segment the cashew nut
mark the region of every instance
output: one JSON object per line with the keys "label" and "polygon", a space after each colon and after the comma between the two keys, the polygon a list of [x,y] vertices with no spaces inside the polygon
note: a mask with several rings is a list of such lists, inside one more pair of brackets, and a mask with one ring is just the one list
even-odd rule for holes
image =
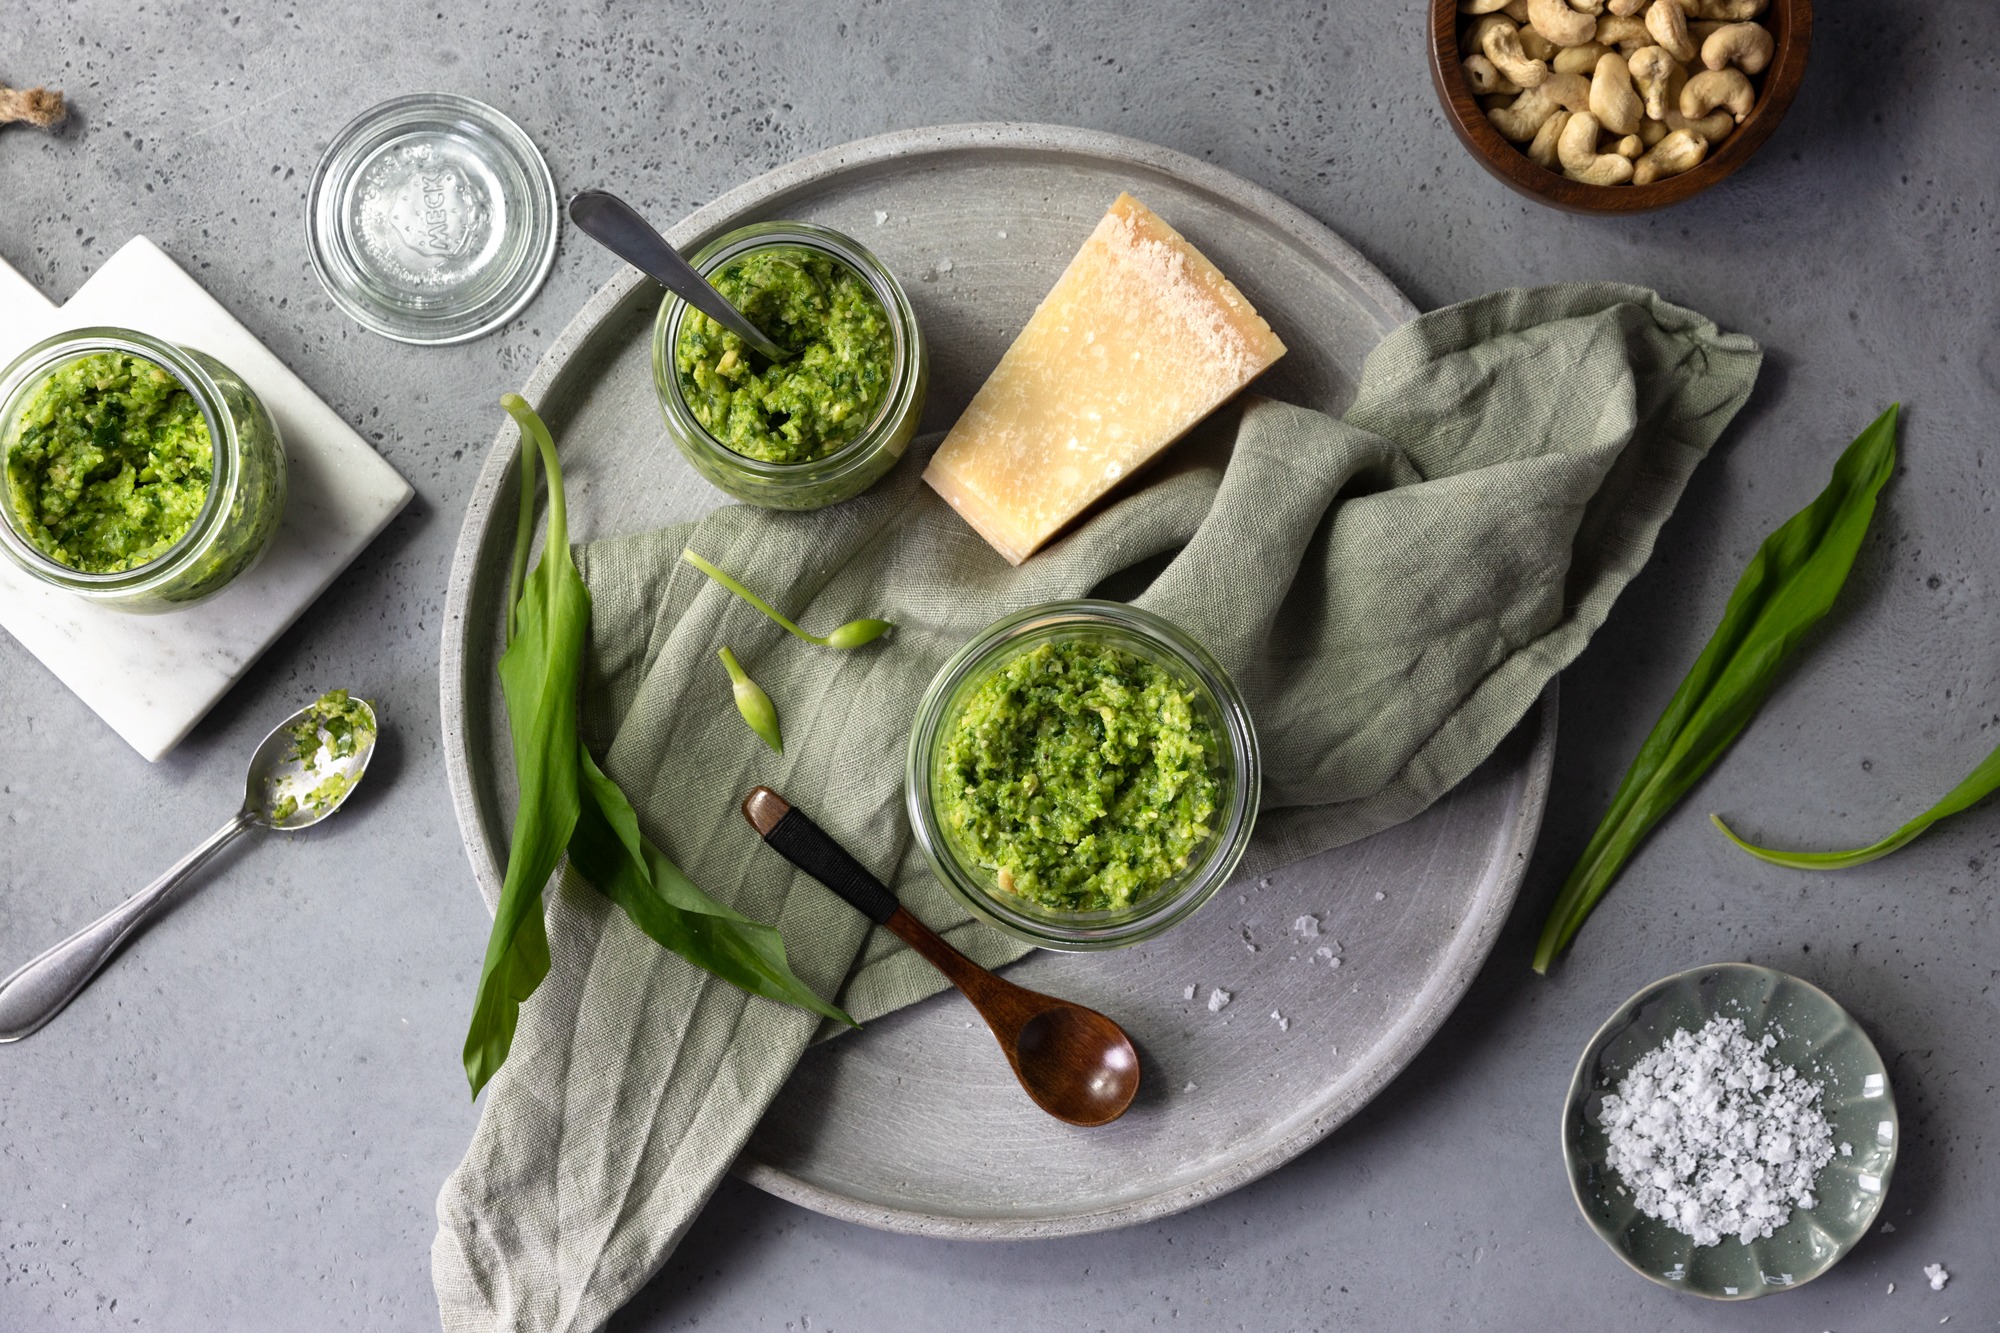
{"label": "cashew nut", "polygon": [[1594,40],[1608,47],[1616,47],[1628,52],[1656,43],[1644,23],[1640,18],[1608,14],[1598,19]]}
{"label": "cashew nut", "polygon": [[1616,154],[1629,160],[1637,160],[1646,149],[1639,135],[1631,134],[1618,139],[1611,149]]}
{"label": "cashew nut", "polygon": [[1767,6],[1768,0],[1699,0],[1699,18],[1735,22],[1753,19],[1760,15]]}
{"label": "cashew nut", "polygon": [[1560,48],[1531,26],[1520,26],[1517,34],[1524,52],[1529,59],[1550,60]]}
{"label": "cashew nut", "polygon": [[1768,30],[1756,23],[1744,22],[1725,25],[1719,28],[1701,44],[1702,63],[1710,70],[1719,70],[1733,64],[1747,75],[1760,74],[1769,64],[1775,52],[1775,40]]}
{"label": "cashew nut", "polygon": [[1509,0],[1458,0],[1458,11],[1463,14],[1474,15],[1481,15],[1502,10]]}
{"label": "cashew nut", "polygon": [[1557,155],[1566,176],[1583,183],[1597,185],[1615,185],[1630,181],[1634,171],[1633,162],[1614,153],[1599,155],[1596,150],[1600,122],[1590,112],[1572,114],[1558,140]]}
{"label": "cashew nut", "polygon": [[1567,0],[1527,0],[1531,26],[1543,36],[1558,47],[1577,46],[1592,40],[1596,30],[1596,18],[1572,9]]}
{"label": "cashew nut", "polygon": [[1502,136],[1515,143],[1525,143],[1532,140],[1543,123],[1558,109],[1560,105],[1538,85],[1524,91],[1507,106],[1489,108],[1486,113],[1488,118]]}
{"label": "cashew nut", "polygon": [[1648,184],[1665,177],[1680,174],[1699,164],[1706,156],[1709,142],[1700,134],[1687,130],[1675,130],[1665,137],[1635,162],[1632,182],[1637,185]]}
{"label": "cashew nut", "polygon": [[1464,72],[1476,95],[1516,93],[1522,90],[1501,74],[1494,64],[1482,54],[1467,56],[1463,63]]}
{"label": "cashew nut", "polygon": [[1717,21],[1691,19],[1687,24],[1691,40],[1699,47],[1715,32],[1728,25]]}
{"label": "cashew nut", "polygon": [[1650,148],[1658,143],[1670,132],[1666,124],[1661,121],[1648,118],[1642,122],[1638,133],[1643,145]]}
{"label": "cashew nut", "polygon": [[1627,62],[1632,79],[1643,98],[1646,118],[1656,121],[1664,120],[1667,104],[1666,89],[1669,76],[1675,65],[1671,55],[1661,46],[1649,46],[1632,53]]}
{"label": "cashew nut", "polygon": [[1568,0],[1569,7],[1578,12],[1590,15],[1593,19],[1602,13],[1606,7],[1606,0]]}
{"label": "cashew nut", "polygon": [[1645,24],[1656,44],[1667,50],[1673,58],[1685,62],[1694,60],[1698,50],[1688,34],[1686,13],[1677,0],[1654,0],[1645,12]]}
{"label": "cashew nut", "polygon": [[1573,114],[1566,110],[1558,110],[1543,123],[1526,152],[1528,157],[1538,165],[1552,171],[1560,170],[1557,147],[1562,131]]}
{"label": "cashew nut", "polygon": [[1648,0],[1609,0],[1608,9],[1611,15],[1626,17],[1635,16],[1646,7]]}
{"label": "cashew nut", "polygon": [[1614,52],[1601,57],[1590,84],[1589,109],[1604,129],[1615,136],[1636,133],[1644,111],[1643,103],[1634,88],[1626,59]]}
{"label": "cashew nut", "polygon": [[1564,48],[1558,51],[1551,62],[1551,70],[1557,73],[1573,73],[1587,75],[1594,72],[1598,59],[1610,49],[1593,41],[1582,45]]}
{"label": "cashew nut", "polygon": [[1679,109],[1684,117],[1692,121],[1706,116],[1718,108],[1725,108],[1739,125],[1747,117],[1755,102],[1755,92],[1747,76],[1735,67],[1717,70],[1704,70],[1691,76],[1679,96]]}
{"label": "cashew nut", "polygon": [[1510,81],[1524,89],[1533,89],[1547,78],[1548,66],[1540,60],[1530,60],[1522,50],[1516,25],[1502,15],[1492,14],[1481,18],[1475,28],[1475,44]]}
{"label": "cashew nut", "polygon": [[1527,0],[1510,0],[1499,10],[1519,26],[1528,23]]}
{"label": "cashew nut", "polygon": [[1544,91],[1557,105],[1573,112],[1590,110],[1591,81],[1580,74],[1556,74],[1552,73],[1542,86]]}
{"label": "cashew nut", "polygon": [[1680,109],[1680,98],[1689,79],[1687,70],[1677,63],[1670,72],[1666,93],[1667,113],[1663,119],[1664,126],[1668,131],[1685,130],[1701,134],[1712,146],[1727,137],[1735,127],[1735,120],[1728,110],[1718,110],[1702,117],[1690,117],[1683,115]]}

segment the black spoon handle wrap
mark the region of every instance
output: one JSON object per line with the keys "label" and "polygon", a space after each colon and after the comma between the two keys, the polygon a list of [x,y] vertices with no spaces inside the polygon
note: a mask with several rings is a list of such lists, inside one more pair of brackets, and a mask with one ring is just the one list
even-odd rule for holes
{"label": "black spoon handle wrap", "polygon": [[765,836],[765,841],[788,861],[826,886],[878,925],[886,924],[900,907],[896,897],[828,834],[796,808],[789,809]]}

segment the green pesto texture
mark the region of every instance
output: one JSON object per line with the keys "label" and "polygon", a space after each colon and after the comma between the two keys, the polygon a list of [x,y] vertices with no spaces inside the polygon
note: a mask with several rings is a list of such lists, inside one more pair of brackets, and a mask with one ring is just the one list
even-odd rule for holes
{"label": "green pesto texture", "polygon": [[946,732],[936,802],[955,845],[1003,889],[1049,910],[1068,911],[1118,910],[1138,903],[1188,866],[1210,841],[1220,794],[1221,741],[1189,685],[1163,666],[1110,643],[1071,640],[1040,644],[1012,659],[974,687]]}
{"label": "green pesto texture", "polygon": [[213,464],[213,440],[199,404],[172,374],[155,362],[122,351],[86,355],[59,366],[34,388],[7,431],[6,475],[9,504],[18,528],[35,547],[57,563],[88,574],[116,573],[147,564],[168,550],[192,527],[208,496]]}
{"label": "green pesto texture", "polygon": [[293,727],[294,748],[293,757],[310,771],[316,767],[318,754],[323,742],[333,760],[352,756],[362,741],[375,735],[375,724],[365,703],[351,698],[347,689],[337,689],[324,694],[310,706],[303,719]]}
{"label": "green pesto texture", "polygon": [[830,255],[795,247],[770,247],[752,251],[726,264],[710,278],[712,285],[764,333],[797,354],[791,360],[764,366],[738,337],[698,311],[689,309],[682,319],[673,355],[681,392],[695,420],[727,448],[746,457],[770,463],[804,463],[826,456],[857,438],[876,415],[891,378],[894,344],[889,316],[867,282],[849,266]]}

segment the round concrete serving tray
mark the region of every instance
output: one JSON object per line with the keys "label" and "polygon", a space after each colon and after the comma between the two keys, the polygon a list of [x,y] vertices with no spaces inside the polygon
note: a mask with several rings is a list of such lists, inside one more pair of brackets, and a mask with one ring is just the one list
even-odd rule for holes
{"label": "round concrete serving tray", "polygon": [[[1225,888],[1197,917],[1147,945],[1101,955],[1032,954],[1010,976],[1117,1016],[1141,1048],[1146,1080],[1133,1110],[1110,1127],[1077,1131],[1033,1108],[964,1001],[947,994],[809,1050],[735,1167],[753,1185],[832,1216],[897,1231],[971,1238],[1054,1236],[1108,1229],[1170,1214],[1248,1182],[1296,1156],[1355,1113],[1409,1061],[1454,1007],[1489,951],[1516,892],[1546,801],[1555,727],[1554,690],[1482,769],[1424,815],[1376,837]],[[1115,196],[1127,188],[1200,246],[1244,291],[1292,348],[1258,389],[1334,412],[1346,408],[1367,351],[1415,311],[1382,275],[1323,225],[1260,188],[1181,154],[1105,134],[1038,125],[990,124],[904,131],[829,150],[759,177],[697,211],[666,233],[684,249],[755,219],[816,221],[860,237],[906,285],[934,353],[925,429],[943,429],[956,417]],[[660,289],[628,268],[597,293],[556,341],[522,390],[550,422],[564,456],[573,532],[584,541],[699,516],[723,502],[668,442],[655,401],[647,343]],[[499,430],[469,506],[451,574],[443,633],[442,710],[447,767],[462,834],[488,908],[496,902],[513,794],[495,673],[515,501],[515,431]],[[1235,998],[1217,1013],[1207,1007],[1216,986]],[[1319,922],[1315,939],[1293,929],[1307,913]]]}

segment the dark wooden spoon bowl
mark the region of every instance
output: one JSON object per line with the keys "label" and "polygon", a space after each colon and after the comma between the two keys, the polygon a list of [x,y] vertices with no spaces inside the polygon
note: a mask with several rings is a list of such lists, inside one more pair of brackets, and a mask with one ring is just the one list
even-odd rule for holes
{"label": "dark wooden spoon bowl", "polygon": [[1085,1128],[1109,1123],[1123,1114],[1135,1098],[1141,1077],[1137,1052],[1125,1032],[1109,1018],[1083,1006],[1020,987],[971,961],[898,903],[893,894],[826,833],[769,787],[754,788],[743,801],[744,816],[771,847],[873,920],[896,934],[939,970],[965,995],[993,1033],[1022,1087],[1035,1103],[1054,1117]]}
{"label": "dark wooden spoon bowl", "polygon": [[1757,151],[1783,118],[1803,80],[1812,34],[1812,0],[1773,0],[1757,20],[1771,31],[1776,49],[1771,65],[1757,78],[1758,98],[1747,118],[1694,169],[1645,185],[1598,186],[1571,180],[1528,159],[1524,147],[1505,139],[1488,119],[1464,73],[1459,50],[1459,30],[1466,19],[1453,0],[1432,0],[1428,41],[1432,79],[1446,120],[1460,141],[1488,172],[1523,195],[1564,211],[1594,214],[1624,214],[1648,211],[1682,202],[1734,173]]}

